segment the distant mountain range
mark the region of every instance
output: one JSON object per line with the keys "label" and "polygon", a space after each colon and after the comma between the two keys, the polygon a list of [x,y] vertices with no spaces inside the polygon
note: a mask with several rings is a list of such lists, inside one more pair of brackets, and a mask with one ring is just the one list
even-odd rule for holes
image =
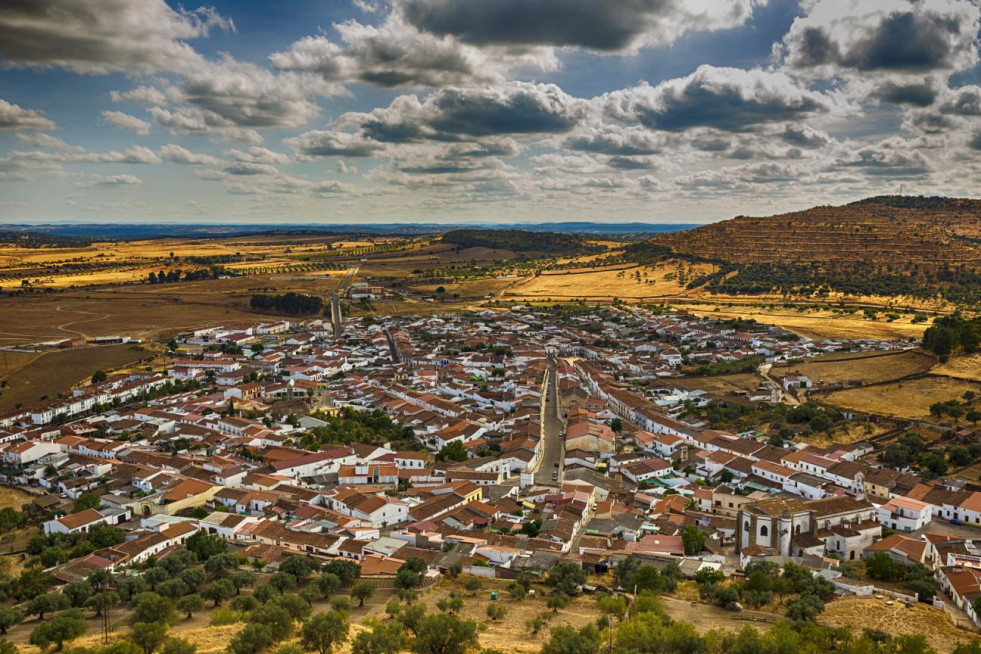
{"label": "distant mountain range", "polygon": [[439,234],[463,228],[499,230],[507,229],[576,234],[602,235],[657,234],[688,230],[697,227],[697,224],[682,223],[666,224],[633,222],[625,223],[573,222],[543,223],[395,223],[373,224],[192,224],[112,224],[78,223],[22,224],[0,225],[0,232],[44,234],[57,236],[123,240],[141,238],[166,237],[208,237],[277,232],[287,233],[382,234],[410,235]]}

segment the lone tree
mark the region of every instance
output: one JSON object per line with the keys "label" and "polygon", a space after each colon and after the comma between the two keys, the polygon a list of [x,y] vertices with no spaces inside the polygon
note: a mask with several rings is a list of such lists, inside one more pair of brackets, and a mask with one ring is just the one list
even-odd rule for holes
{"label": "lone tree", "polygon": [[41,624],[32,631],[29,640],[31,644],[36,645],[42,650],[46,650],[51,644],[55,645],[55,651],[61,651],[65,642],[73,640],[83,635],[86,631],[87,624],[80,610],[73,609],[56,615],[49,621]]}
{"label": "lone tree", "polygon": [[164,644],[167,639],[168,625],[160,622],[151,622],[147,623],[137,623],[132,626],[131,639],[145,654],[152,654]]}
{"label": "lone tree", "polygon": [[359,601],[359,607],[363,607],[366,600],[370,599],[374,593],[374,586],[368,582],[361,582],[354,586],[351,591],[351,597]]}
{"label": "lone tree", "polygon": [[0,606],[0,635],[5,635],[9,629],[22,621],[24,617],[23,613],[18,610],[11,607]]}
{"label": "lone tree", "polygon": [[336,612],[320,613],[313,616],[303,624],[301,631],[301,642],[304,647],[322,654],[330,654],[335,644],[341,644],[347,640],[349,630],[349,626],[345,613]]}
{"label": "lone tree", "polygon": [[177,601],[176,606],[179,611],[186,614],[186,619],[191,620],[193,613],[203,610],[205,607],[205,600],[199,594],[192,594],[179,598]]}
{"label": "lone tree", "polygon": [[472,620],[464,620],[449,614],[432,614],[421,619],[416,629],[417,636],[411,647],[412,652],[416,654],[466,654],[471,651],[479,648],[478,633],[479,629],[478,624]]}

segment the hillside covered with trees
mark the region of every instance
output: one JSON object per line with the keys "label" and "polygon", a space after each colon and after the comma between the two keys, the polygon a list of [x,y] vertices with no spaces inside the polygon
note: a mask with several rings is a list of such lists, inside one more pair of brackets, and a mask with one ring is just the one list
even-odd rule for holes
{"label": "hillside covered with trees", "polygon": [[448,232],[442,236],[442,241],[462,248],[475,247],[508,250],[521,253],[528,252],[556,255],[578,255],[604,251],[601,246],[589,244],[581,235],[517,230],[460,229]]}
{"label": "hillside covered with trees", "polygon": [[682,232],[660,235],[646,242],[649,251],[659,252],[662,246],[676,256],[717,263],[717,273],[696,282],[716,293],[747,295],[779,292],[810,295],[837,292],[859,295],[906,296],[925,299],[940,298],[969,307],[981,303],[981,201],[938,197],[880,196],[838,207],[826,206],[767,217],[740,217]]}

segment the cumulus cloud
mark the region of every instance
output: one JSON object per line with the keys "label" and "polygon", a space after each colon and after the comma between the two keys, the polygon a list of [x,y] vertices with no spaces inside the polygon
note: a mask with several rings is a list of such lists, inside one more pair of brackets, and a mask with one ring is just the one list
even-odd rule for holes
{"label": "cumulus cloud", "polygon": [[904,178],[920,177],[930,173],[932,166],[926,156],[917,148],[917,144],[898,137],[893,137],[876,143],[845,152],[837,161],[838,165],[858,169],[866,175],[875,177]]}
{"label": "cumulus cloud", "polygon": [[196,107],[182,107],[172,110],[161,107],[150,107],[148,111],[156,123],[178,134],[193,135],[206,135],[217,134],[228,140],[255,144],[262,143],[263,139],[261,135],[257,130],[238,127],[231,121],[223,118],[219,115]]}
{"label": "cumulus cloud", "polygon": [[42,132],[28,133],[18,132],[16,136],[19,142],[26,147],[57,150],[76,151],[81,151],[84,149],[79,147],[70,145],[61,139]]}
{"label": "cumulus cloud", "polygon": [[86,180],[78,183],[77,186],[81,188],[86,188],[98,186],[103,187],[117,187],[138,186],[143,184],[142,180],[132,175],[125,174],[107,176],[99,175],[89,175]]}
{"label": "cumulus cloud", "polygon": [[665,81],[653,87],[645,83],[638,86],[610,93],[597,99],[609,116],[621,120],[636,120],[648,128],[667,131],[682,131],[698,127],[708,127],[731,132],[751,131],[762,125],[802,119],[831,111],[834,105],[826,95],[804,88],[787,75],[777,72],[724,68],[702,65],[692,75]]}
{"label": "cumulus cloud", "polygon": [[159,155],[163,160],[183,165],[217,165],[222,162],[219,158],[208,154],[192,152],[176,144],[168,144],[160,148]]}
{"label": "cumulus cloud", "polygon": [[25,109],[0,98],[0,130],[18,130],[23,129],[46,130],[57,128],[55,123],[44,116],[43,112],[31,109]]}
{"label": "cumulus cloud", "polygon": [[254,163],[241,161],[237,161],[224,167],[223,170],[232,175],[275,175],[279,170],[272,165],[260,163]]}
{"label": "cumulus cloud", "polygon": [[79,73],[102,74],[119,71],[130,73],[151,73],[159,71],[189,71],[200,65],[202,58],[186,41],[205,36],[213,29],[233,29],[233,23],[208,6],[195,10],[173,9],[163,0],[33,0],[8,2],[0,4],[0,56],[9,66],[64,67]]}
{"label": "cumulus cloud", "polygon": [[185,75],[180,91],[182,101],[233,125],[251,129],[300,126],[320,113],[315,99],[319,95],[327,95],[340,91],[311,77],[287,73],[278,74],[251,64],[225,57],[218,62],[212,63]]}
{"label": "cumulus cloud", "polygon": [[291,163],[289,156],[285,154],[276,152],[263,147],[252,147],[245,151],[232,149],[225,152],[226,155],[239,162],[260,164],[279,165],[287,164]]}
{"label": "cumulus cloud", "polygon": [[919,107],[926,107],[932,105],[937,97],[939,91],[932,82],[928,81],[913,81],[907,82],[885,81],[875,87],[870,94],[871,99],[881,102]]}
{"label": "cumulus cloud", "polygon": [[298,155],[309,157],[338,156],[355,157],[369,157],[379,153],[384,147],[380,144],[366,139],[360,134],[337,131],[315,130],[284,140],[284,143],[296,151]]}
{"label": "cumulus cloud", "polygon": [[566,137],[562,142],[563,147],[576,150],[621,156],[648,155],[660,153],[666,144],[666,139],[641,127],[626,127],[614,124],[601,124],[585,126]]}
{"label": "cumulus cloud", "polygon": [[163,91],[157,88],[149,86],[140,86],[123,92],[116,90],[110,91],[110,97],[115,102],[130,102],[157,105],[162,105],[167,103],[167,98]]}
{"label": "cumulus cloud", "polygon": [[55,151],[36,150],[32,151],[13,151],[7,156],[11,159],[23,162],[34,161],[32,162],[91,164],[159,164],[163,160],[152,150],[142,146],[134,146],[124,151],[89,152],[81,148],[60,148]]}
{"label": "cumulus cloud", "polygon": [[568,95],[556,85],[519,82],[479,88],[448,87],[437,91],[421,101],[415,96],[401,96],[395,99],[389,107],[377,109],[368,113],[352,113],[342,116],[341,122],[358,126],[368,138],[382,142],[408,142],[429,139],[451,140],[469,137],[484,137],[507,135],[564,133],[574,128],[582,109],[580,101]]}
{"label": "cumulus cloud", "polygon": [[801,72],[818,75],[900,71],[921,73],[933,71],[950,71],[963,70],[977,64],[978,58],[976,38],[981,21],[981,7],[969,0],[934,0],[926,1],[888,0],[844,3],[839,0],[811,0],[803,3],[804,15],[796,19],[780,47],[788,66]]}
{"label": "cumulus cloud", "polygon": [[117,111],[103,110],[101,114],[104,120],[110,124],[121,129],[137,134],[144,135],[149,133],[151,129],[151,124],[132,115]]}
{"label": "cumulus cloud", "polygon": [[580,47],[598,51],[632,51],[645,45],[667,45],[689,31],[726,29],[740,25],[750,17],[755,7],[766,4],[765,0],[703,0],[699,2],[671,0],[538,0],[531,2],[520,0],[405,0],[401,6],[407,20],[420,29],[438,35],[452,35],[465,42],[479,45],[500,44],[525,46],[544,45],[564,47]]}
{"label": "cumulus cloud", "polygon": [[526,48],[519,51],[496,46],[478,47],[468,45],[451,36],[427,33],[405,21],[400,11],[394,9],[379,24],[367,24],[354,20],[333,24],[343,46],[322,35],[306,37],[292,44],[288,50],[270,55],[271,62],[278,70],[313,73],[331,82],[359,82],[384,87],[430,87],[503,82],[510,71],[516,68],[532,68],[548,71],[556,69],[559,63],[550,48]]}

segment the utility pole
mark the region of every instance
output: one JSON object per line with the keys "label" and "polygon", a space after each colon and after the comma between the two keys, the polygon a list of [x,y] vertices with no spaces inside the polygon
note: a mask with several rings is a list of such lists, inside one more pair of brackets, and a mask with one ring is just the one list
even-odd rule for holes
{"label": "utility pole", "polygon": [[110,640],[111,624],[109,613],[108,590],[109,583],[103,579],[101,585],[102,609],[102,635],[104,644],[109,644]]}

